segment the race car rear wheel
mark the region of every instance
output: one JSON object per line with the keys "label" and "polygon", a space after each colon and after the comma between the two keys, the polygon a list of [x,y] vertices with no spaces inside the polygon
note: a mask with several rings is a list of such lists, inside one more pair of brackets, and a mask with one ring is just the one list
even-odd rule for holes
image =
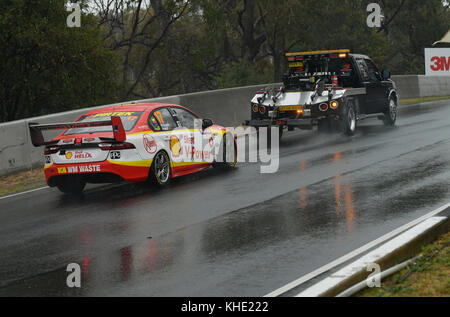
{"label": "race car rear wheel", "polygon": [[76,175],[72,175],[70,176],[62,177],[57,181],[56,185],[59,190],[64,193],[69,194],[77,194],[82,192],[86,184],[86,181],[80,176]]}
{"label": "race car rear wheel", "polygon": [[344,107],[341,117],[341,128],[343,132],[349,136],[355,135],[354,134],[356,130],[357,122],[356,110],[353,101],[348,101]]}
{"label": "race car rear wheel", "polygon": [[155,184],[159,186],[163,186],[167,185],[170,181],[171,175],[170,160],[168,154],[164,151],[159,151],[155,156],[152,163],[150,170],[150,180]]}
{"label": "race car rear wheel", "polygon": [[391,96],[389,100],[389,104],[387,109],[385,110],[384,115],[383,121],[384,125],[389,126],[394,126],[396,121],[397,115],[397,102],[395,98]]}
{"label": "race car rear wheel", "polygon": [[[218,155],[216,156],[221,158],[221,161],[217,161],[212,164],[213,168],[226,169],[230,169],[235,167],[237,163],[237,146],[235,141],[231,134],[228,134],[228,133],[223,136],[221,144]],[[227,153],[227,147],[230,148],[232,147],[234,149],[233,153]]]}

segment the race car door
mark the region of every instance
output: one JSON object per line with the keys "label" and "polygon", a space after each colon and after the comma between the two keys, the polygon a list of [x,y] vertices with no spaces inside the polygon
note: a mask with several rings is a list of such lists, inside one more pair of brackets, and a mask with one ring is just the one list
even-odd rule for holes
{"label": "race car door", "polygon": [[181,151],[182,147],[179,139],[183,139],[183,131],[177,132],[178,126],[170,112],[167,108],[158,108],[152,112],[149,116],[149,124],[154,132],[151,137],[156,141],[157,147],[159,149],[165,150],[169,155],[171,163],[173,174],[176,174],[174,168],[177,166],[173,164],[181,159]]}
{"label": "race car door", "polygon": [[209,160],[211,152],[207,147],[205,151],[205,144],[209,144],[205,137],[201,126],[202,120],[197,116],[191,112],[180,107],[171,106],[171,110],[174,116],[181,128],[184,132],[183,143],[182,141],[184,154],[190,158],[190,162],[184,168],[184,170],[191,172],[197,171],[209,167],[211,162]]}

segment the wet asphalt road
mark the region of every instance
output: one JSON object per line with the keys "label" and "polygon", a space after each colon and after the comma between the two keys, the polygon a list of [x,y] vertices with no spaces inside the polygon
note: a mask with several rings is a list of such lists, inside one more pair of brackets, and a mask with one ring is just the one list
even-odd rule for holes
{"label": "wet asphalt road", "polygon": [[[298,131],[286,133],[280,144],[280,166],[277,174],[260,174],[260,163],[241,163],[234,171],[222,172],[211,169],[175,180],[168,189],[157,190],[126,184],[91,187],[81,197],[69,197],[49,188],[0,200],[0,296],[38,295],[127,296],[262,296],[321,266],[450,201],[450,102],[443,101],[401,108],[396,128],[386,128],[378,119],[368,119],[360,123],[357,134],[350,138],[339,135],[318,135],[316,131]],[[74,290],[66,286],[66,266],[74,261],[82,267],[82,287]]]}

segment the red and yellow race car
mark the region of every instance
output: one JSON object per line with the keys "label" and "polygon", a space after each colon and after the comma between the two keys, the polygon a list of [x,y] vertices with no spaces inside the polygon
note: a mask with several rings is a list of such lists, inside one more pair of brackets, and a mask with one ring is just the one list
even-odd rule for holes
{"label": "red and yellow race car", "polygon": [[[48,185],[58,187],[63,193],[72,193],[81,192],[87,183],[107,183],[120,181],[137,182],[151,181],[158,185],[167,185],[172,178],[196,172],[210,167],[231,168],[235,166],[237,161],[235,136],[229,129],[215,124],[209,119],[202,119],[192,111],[179,105],[159,103],[136,103],[107,107],[87,112],[71,123],[42,124],[34,123],[29,124],[31,138],[34,146],[45,146],[44,154],[45,158],[44,170]],[[45,141],[42,131],[52,130],[65,129],[61,134],[49,141]]]}

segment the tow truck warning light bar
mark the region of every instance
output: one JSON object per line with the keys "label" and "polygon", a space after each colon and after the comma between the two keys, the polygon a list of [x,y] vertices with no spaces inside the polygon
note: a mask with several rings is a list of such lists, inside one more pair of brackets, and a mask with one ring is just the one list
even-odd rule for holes
{"label": "tow truck warning light bar", "polygon": [[305,56],[320,55],[329,55],[330,58],[346,58],[349,52],[351,51],[348,49],[342,49],[338,50],[328,50],[316,51],[302,52],[286,53],[285,55],[288,59],[288,61],[295,61],[295,60],[299,61],[303,60]]}

